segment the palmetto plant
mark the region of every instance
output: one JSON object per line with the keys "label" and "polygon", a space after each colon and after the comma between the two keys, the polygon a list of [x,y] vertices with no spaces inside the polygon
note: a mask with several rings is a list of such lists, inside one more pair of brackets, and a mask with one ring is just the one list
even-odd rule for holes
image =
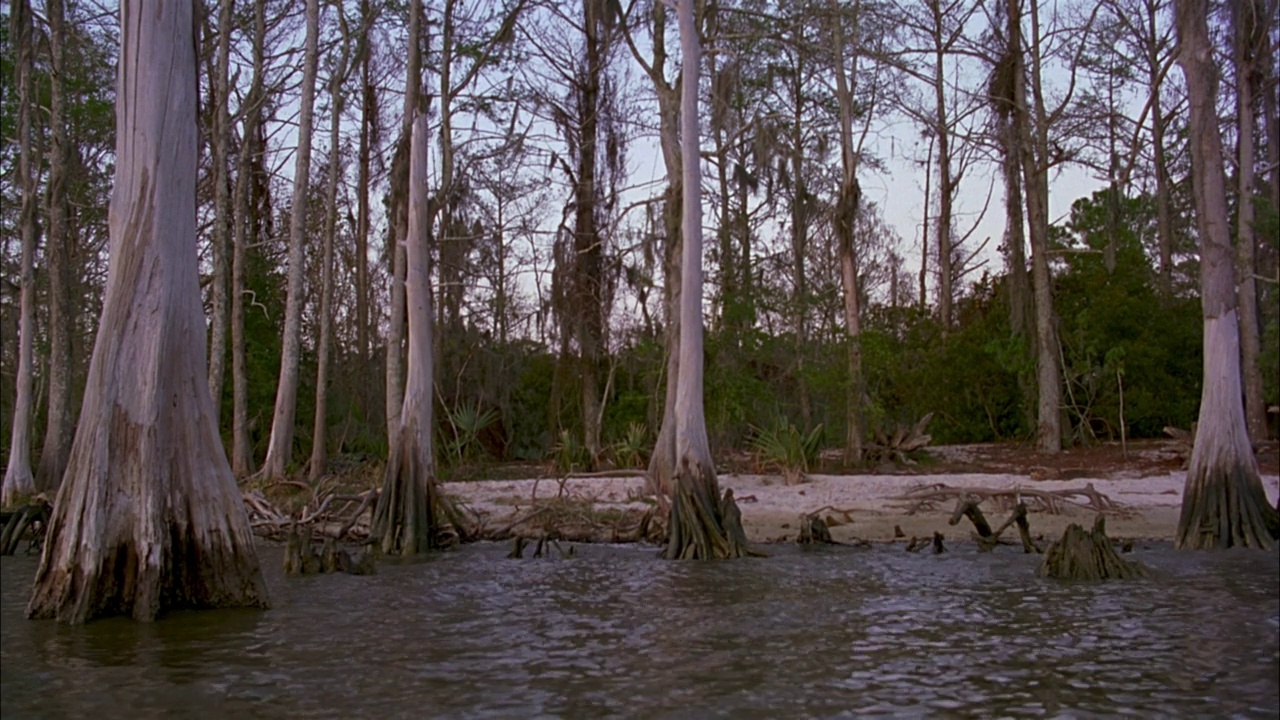
{"label": "palmetto plant", "polygon": [[621,439],[614,443],[613,448],[615,460],[619,468],[641,468],[645,461],[645,450],[647,446],[647,427],[642,423],[632,421]]}
{"label": "palmetto plant", "polygon": [[445,408],[455,436],[448,442],[449,456],[459,463],[471,460],[484,449],[480,442],[480,434],[498,419],[498,413],[492,408],[481,410],[477,401],[470,400],[452,409]]}
{"label": "palmetto plant", "polygon": [[569,429],[561,429],[558,440],[552,450],[554,462],[558,472],[562,475],[568,475],[572,473],[589,467],[591,463],[591,456],[587,449]]}
{"label": "palmetto plant", "polygon": [[779,418],[771,427],[763,428],[753,427],[752,447],[756,455],[757,462],[782,474],[786,483],[790,485],[802,482],[806,473],[817,459],[823,427],[821,423],[806,434],[784,419]]}

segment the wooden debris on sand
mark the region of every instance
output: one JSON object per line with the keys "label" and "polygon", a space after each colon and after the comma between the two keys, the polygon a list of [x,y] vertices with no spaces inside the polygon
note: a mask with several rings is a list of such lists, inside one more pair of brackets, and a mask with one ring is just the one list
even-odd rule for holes
{"label": "wooden debris on sand", "polygon": [[1092,531],[1085,531],[1082,526],[1073,523],[1067,527],[1061,539],[1051,544],[1045,555],[1038,572],[1040,576],[1069,580],[1129,579],[1147,577],[1148,571],[1140,563],[1123,560],[1115,551],[1105,532],[1105,520],[1103,514],[1097,514]]}

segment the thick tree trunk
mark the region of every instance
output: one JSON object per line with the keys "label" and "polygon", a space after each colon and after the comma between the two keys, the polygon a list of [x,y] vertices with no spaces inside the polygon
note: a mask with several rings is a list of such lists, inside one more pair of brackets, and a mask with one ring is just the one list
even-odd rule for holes
{"label": "thick tree trunk", "polygon": [[[392,228],[388,232],[392,269],[390,300],[391,304],[386,349],[386,416],[389,447],[393,445],[402,425],[401,413],[405,395],[404,355],[406,312],[406,294],[405,283],[407,264],[405,245],[408,219],[405,206],[410,200],[402,195],[396,212],[395,196],[408,190],[396,186],[397,180],[401,176],[393,171],[391,192],[393,196]],[[422,6],[421,0],[410,0],[409,11],[408,51],[406,74],[405,100],[401,142],[408,148],[411,144],[412,126],[417,107],[421,81],[421,28]]]}
{"label": "thick tree trunk", "polygon": [[209,390],[214,402],[216,416],[220,417],[226,362],[228,331],[228,294],[229,270],[228,255],[232,217],[230,210],[230,184],[228,160],[230,128],[229,101],[229,56],[234,0],[220,0],[214,98],[215,106],[213,127],[212,150],[214,193],[214,223],[211,256],[214,270],[210,279],[212,303],[210,323]]}
{"label": "thick tree trunk", "polygon": [[197,267],[195,213],[197,80],[191,1],[125,2],[121,6],[122,45],[117,98],[130,98],[117,106],[117,169],[110,214],[110,266],[102,316],[89,371],[86,392],[66,477],[59,493],[27,614],[33,618],[52,618],[77,623],[106,614],[123,614],[149,621],[165,610],[186,607],[264,607],[267,598],[246,514],[221,445],[207,384],[205,336]]}
{"label": "thick tree trunk", "polygon": [[1254,146],[1255,122],[1254,93],[1257,69],[1255,65],[1256,42],[1253,37],[1259,20],[1255,15],[1262,10],[1253,0],[1237,0],[1233,5],[1235,33],[1235,62],[1237,113],[1237,228],[1236,236],[1237,292],[1240,327],[1240,343],[1245,417],[1249,435],[1254,442],[1263,442],[1267,436],[1267,430],[1262,371],[1259,364],[1261,345],[1256,282],[1256,237],[1254,229],[1255,161]]}
{"label": "thick tree trunk", "polygon": [[667,545],[663,556],[669,559],[702,559],[744,557],[748,551],[739,513],[730,490],[721,498],[706,432],[703,396],[701,180],[697,97],[700,48],[694,16],[694,0],[679,0],[678,11],[683,62],[681,125],[683,178],[682,227],[683,240],[680,362],[677,394],[675,443],[677,462]]}
{"label": "thick tree trunk", "polygon": [[319,314],[320,332],[317,348],[317,372],[313,426],[313,442],[309,465],[309,476],[314,482],[327,472],[327,406],[332,347],[332,318],[334,237],[337,230],[337,203],[338,181],[342,164],[341,151],[341,118],[344,107],[343,84],[347,73],[348,53],[346,23],[342,8],[338,6],[339,21],[343,29],[343,45],[330,79],[330,150],[326,192],[326,212],[322,242],[321,279],[321,294]]}
{"label": "thick tree trunk", "polygon": [[292,462],[301,348],[301,328],[303,301],[303,276],[307,230],[307,209],[310,167],[312,124],[316,78],[319,9],[317,0],[306,0],[306,34],[298,136],[293,183],[293,194],[290,218],[289,262],[281,366],[274,409],[271,435],[263,468],[264,475],[269,478],[283,478]]}
{"label": "thick tree trunk", "polygon": [[67,197],[67,162],[71,149],[67,134],[67,120],[65,110],[65,7],[62,0],[50,0],[46,6],[50,26],[49,45],[53,70],[50,89],[49,112],[52,146],[49,159],[48,194],[48,229],[45,254],[49,285],[49,354],[47,424],[36,480],[39,490],[54,491],[61,482],[67,464],[73,430],[72,399],[73,356],[72,333],[75,311],[71,290],[72,279]]}
{"label": "thick tree trunk", "polygon": [[408,326],[408,370],[403,404],[375,513],[370,539],[386,554],[412,555],[439,548],[449,543],[448,530],[460,537],[466,534],[459,516],[436,486],[433,444],[433,374],[432,304],[426,240],[428,220],[427,156],[430,138],[425,110],[412,123],[408,194],[408,219],[406,235]]}
{"label": "thick tree trunk", "polygon": [[1248,436],[1242,401],[1234,269],[1231,248],[1222,149],[1214,103],[1217,79],[1206,22],[1206,0],[1176,0],[1175,9],[1179,40],[1178,62],[1182,66],[1189,96],[1193,188],[1200,236],[1202,305],[1204,320],[1204,376],[1199,420],[1185,487],[1176,541],[1177,547],[1185,549],[1244,547],[1271,549],[1280,526],[1278,511],[1268,505]]}
{"label": "thick tree trunk", "polygon": [[34,260],[36,241],[36,197],[31,126],[33,84],[32,13],[29,0],[17,0],[11,9],[13,26],[17,29],[17,57],[19,173],[18,183],[22,194],[20,217],[22,243],[21,254],[19,349],[14,414],[7,467],[0,490],[0,507],[11,508],[24,496],[34,495],[35,488],[30,459],[30,438],[33,402],[32,396],[35,287],[34,282]]}

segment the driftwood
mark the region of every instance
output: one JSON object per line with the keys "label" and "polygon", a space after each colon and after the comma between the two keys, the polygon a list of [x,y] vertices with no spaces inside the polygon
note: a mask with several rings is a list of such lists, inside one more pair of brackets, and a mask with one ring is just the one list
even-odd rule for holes
{"label": "driftwood", "polygon": [[0,555],[13,555],[28,529],[31,531],[31,541],[27,549],[27,553],[41,548],[53,507],[46,500],[38,500],[9,513],[0,514],[0,525],[4,526],[0,534]]}
{"label": "driftwood", "polygon": [[284,560],[284,570],[286,574],[312,574],[340,572],[356,575],[368,575],[376,573],[376,566],[371,548],[366,545],[362,550],[348,550],[341,547],[333,537],[326,538],[320,551],[316,550],[312,540],[312,527],[293,523],[287,536]]}
{"label": "driftwood", "polygon": [[[1095,512],[1126,516],[1133,512],[1097,490],[1091,482],[1084,487],[1050,491],[1024,487],[1005,490],[986,488],[956,488],[940,483],[935,483],[912,489],[889,499],[898,502],[907,503],[905,511],[908,516],[922,511],[936,509],[936,503],[964,496],[973,496],[983,499],[991,499],[1012,510],[1018,502],[1035,503],[1036,509],[1053,514],[1061,514],[1065,506],[1071,505]],[[1085,503],[1074,498],[1084,497]]]}
{"label": "driftwood", "polygon": [[1029,523],[1027,519],[1028,511],[1024,502],[1019,501],[1008,519],[993,533],[997,539],[1012,524],[1016,524],[1025,553],[1029,554],[1042,552],[1038,545],[1032,540],[1029,529]]}
{"label": "driftwood", "polygon": [[925,431],[934,414],[928,413],[913,425],[899,422],[890,434],[877,429],[873,432],[875,440],[867,449],[868,457],[906,464],[912,464],[907,455],[925,447],[933,440]]}
{"label": "driftwood", "polygon": [[976,538],[979,544],[980,551],[990,551],[997,543],[997,538],[979,507],[982,498],[974,495],[958,497],[956,507],[947,524],[954,526],[958,524],[961,517],[968,517],[974,526],[977,533]]}
{"label": "driftwood", "polygon": [[1148,572],[1143,565],[1121,559],[1106,536],[1104,515],[1100,514],[1096,517],[1092,531],[1087,532],[1079,525],[1074,523],[1068,526],[1060,540],[1054,542],[1046,552],[1038,573],[1042,576],[1068,580],[1133,579],[1147,576]]}

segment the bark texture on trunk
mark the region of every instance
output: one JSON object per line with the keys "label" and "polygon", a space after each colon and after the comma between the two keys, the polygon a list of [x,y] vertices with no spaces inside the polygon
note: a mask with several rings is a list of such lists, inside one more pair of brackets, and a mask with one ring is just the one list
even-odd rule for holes
{"label": "bark texture on trunk", "polygon": [[412,126],[410,154],[406,259],[407,263],[406,288],[408,307],[408,371],[403,404],[375,513],[371,538],[385,554],[413,555],[442,547],[465,535],[464,524],[452,505],[436,486],[434,458],[432,302],[426,242],[428,215],[427,161],[430,137],[426,115],[418,115]]}
{"label": "bark texture on trunk", "polygon": [[330,79],[331,108],[330,113],[330,145],[326,192],[326,208],[321,265],[321,294],[319,315],[320,333],[317,348],[317,369],[312,449],[309,464],[309,477],[314,481],[327,472],[327,405],[331,358],[333,319],[332,314],[334,237],[337,230],[337,203],[338,181],[342,164],[340,127],[344,103],[342,87],[347,72],[348,50],[345,18],[340,16],[339,21],[343,28],[343,47]]}
{"label": "bark texture on trunk", "polygon": [[11,10],[14,14],[12,21],[16,27],[18,104],[19,182],[22,195],[20,215],[21,233],[21,280],[19,334],[19,356],[16,380],[16,395],[8,461],[0,492],[0,507],[11,508],[21,497],[35,494],[35,486],[30,459],[30,434],[32,422],[32,408],[34,317],[34,260],[36,240],[36,184],[32,165],[31,119],[32,71],[33,67],[31,9],[29,0],[17,0]]}
{"label": "bark texture on trunk", "polygon": [[1207,27],[1205,0],[1176,0],[1175,7],[1179,41],[1178,60],[1183,69],[1189,97],[1193,188],[1200,237],[1202,306],[1204,321],[1204,376],[1199,420],[1184,491],[1176,542],[1178,548],[1191,549],[1239,547],[1274,548],[1274,538],[1280,535],[1280,512],[1268,505],[1248,435],[1242,399],[1234,267],[1231,249],[1222,148],[1214,105],[1217,79]]}
{"label": "bark texture on trunk", "polygon": [[56,490],[65,472],[73,432],[72,393],[73,360],[72,325],[76,312],[71,294],[72,275],[66,186],[67,180],[67,161],[71,150],[67,134],[67,120],[65,110],[65,6],[62,0],[48,0],[46,7],[50,27],[49,44],[53,72],[50,88],[49,117],[52,146],[49,159],[48,194],[48,230],[45,253],[49,286],[49,327],[48,401],[46,431],[36,478],[37,488],[47,491]]}
{"label": "bark texture on trunk", "polygon": [[1237,0],[1233,5],[1235,32],[1235,62],[1237,109],[1237,231],[1236,236],[1237,290],[1240,326],[1240,343],[1245,417],[1249,435],[1254,442],[1265,441],[1267,432],[1262,371],[1260,367],[1261,339],[1256,280],[1256,237],[1254,229],[1255,161],[1255,83],[1257,78],[1255,30],[1259,20],[1255,15],[1262,10],[1253,0]]}
{"label": "bark texture on trunk", "polygon": [[110,264],[103,311],[89,371],[84,402],[66,476],[57,499],[27,616],[77,623],[103,615],[122,614],[149,621],[165,610],[188,607],[265,607],[267,596],[246,515],[220,440],[207,385],[205,327],[198,280],[195,215],[197,81],[191,2],[122,2],[122,44],[118,74],[117,115],[117,170],[110,212]]}
{"label": "bark texture on trunk", "polygon": [[663,556],[669,559],[702,559],[743,557],[749,554],[739,512],[730,490],[721,498],[706,431],[703,397],[703,370],[701,184],[697,83],[701,52],[694,16],[694,0],[679,0],[678,11],[684,73],[682,81],[681,126],[683,178],[682,226],[683,248],[680,356],[676,406],[675,448],[677,461],[667,543]]}
{"label": "bark texture on trunk", "polygon": [[234,0],[220,0],[219,9],[217,54],[215,73],[215,104],[212,150],[214,193],[214,221],[212,247],[213,274],[210,280],[212,301],[212,311],[210,319],[209,390],[214,402],[216,415],[220,417],[225,372],[228,334],[228,295],[229,269],[228,256],[232,216],[230,212],[230,184],[228,160],[230,129],[229,100],[229,54]]}
{"label": "bark texture on trunk", "polygon": [[845,36],[837,5],[833,2],[831,6],[834,25],[836,90],[839,107],[842,177],[835,209],[835,233],[837,240],[844,304],[844,317],[848,348],[847,356],[849,379],[846,395],[847,430],[845,460],[850,463],[861,463],[863,451],[862,403],[863,391],[860,318],[860,294],[858,280],[858,258],[855,245],[855,237],[861,192],[857,177],[858,165],[853,136],[853,90],[845,68],[844,52]]}
{"label": "bark texture on trunk", "polygon": [[301,342],[303,276],[307,230],[307,213],[313,113],[316,78],[319,9],[317,0],[306,0],[306,33],[298,141],[296,150],[290,225],[289,260],[281,366],[274,409],[271,435],[263,468],[266,478],[281,478],[285,476],[293,457]]}

